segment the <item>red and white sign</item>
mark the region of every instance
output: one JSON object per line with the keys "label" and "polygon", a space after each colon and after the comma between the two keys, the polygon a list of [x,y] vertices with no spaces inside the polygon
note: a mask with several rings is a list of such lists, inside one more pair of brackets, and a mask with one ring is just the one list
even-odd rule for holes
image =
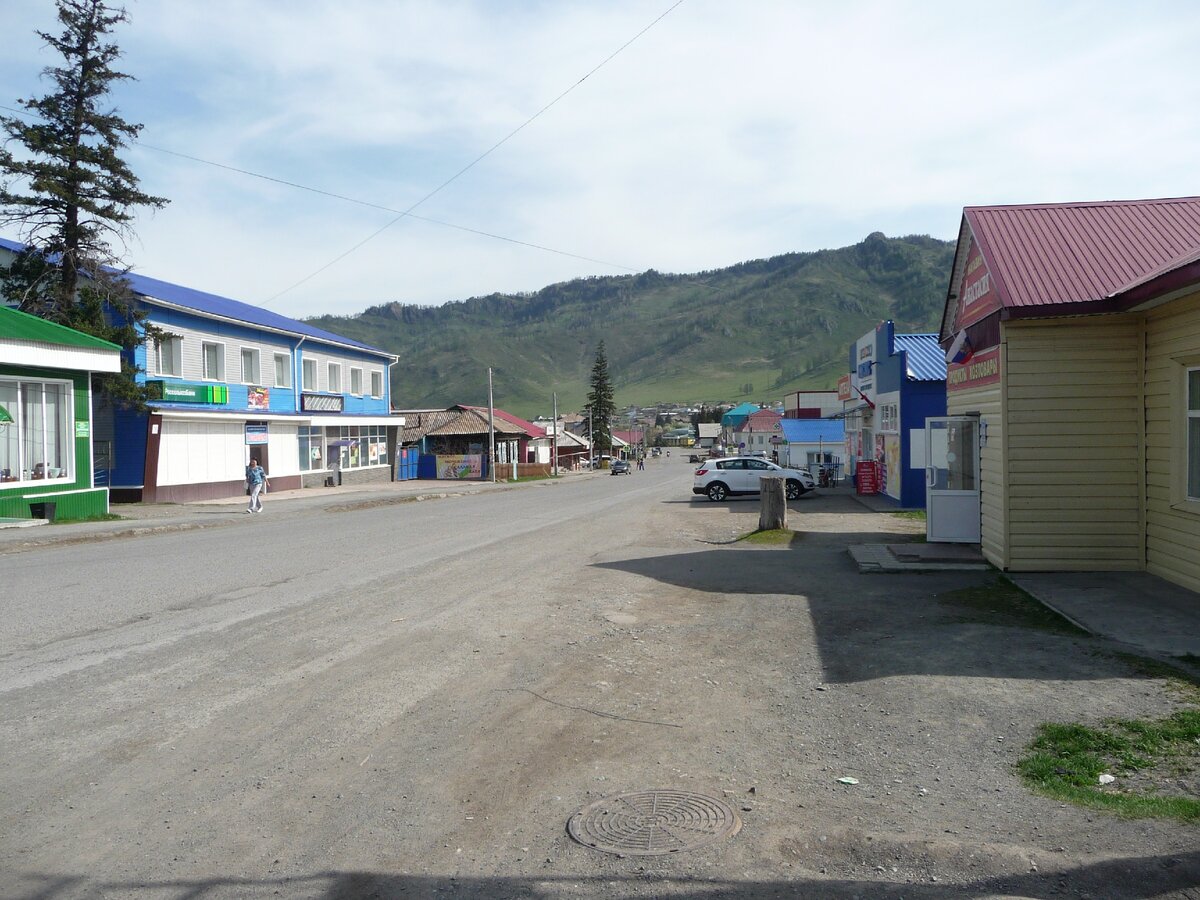
{"label": "red and white sign", "polygon": [[991,275],[977,244],[972,240],[962,280],[958,292],[958,309],[956,330],[960,331],[969,325],[981,320],[1000,308],[1000,301]]}
{"label": "red and white sign", "polygon": [[861,495],[875,494],[879,492],[878,463],[874,460],[860,460],[857,464],[855,469],[857,489],[857,493]]}
{"label": "red and white sign", "polygon": [[853,395],[851,387],[851,376],[847,374],[840,377],[837,386],[838,401],[843,402],[850,401]]}
{"label": "red and white sign", "polygon": [[1001,377],[1000,362],[1000,347],[998,346],[983,352],[977,352],[964,364],[949,364],[947,368],[947,392],[979,388],[999,382]]}

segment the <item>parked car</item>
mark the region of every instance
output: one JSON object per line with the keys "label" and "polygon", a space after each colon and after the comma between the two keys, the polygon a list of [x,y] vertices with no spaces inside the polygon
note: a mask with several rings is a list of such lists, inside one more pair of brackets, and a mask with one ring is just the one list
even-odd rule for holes
{"label": "parked car", "polygon": [[788,500],[794,500],[816,488],[816,481],[807,470],[784,468],[754,456],[738,456],[705,461],[694,473],[693,494],[706,495],[713,501],[721,501],[732,495],[760,494],[760,479],[769,476],[785,478],[785,493]]}
{"label": "parked car", "polygon": [[628,461],[618,459],[612,462],[610,468],[610,475],[629,474],[631,470],[631,467]]}
{"label": "parked car", "polygon": [[700,463],[704,461],[704,457],[702,455],[693,453],[689,455],[689,463]]}

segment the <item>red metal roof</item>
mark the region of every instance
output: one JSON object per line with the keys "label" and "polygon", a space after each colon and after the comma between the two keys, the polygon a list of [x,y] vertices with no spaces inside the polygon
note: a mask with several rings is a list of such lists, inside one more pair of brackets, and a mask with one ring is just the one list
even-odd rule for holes
{"label": "red metal roof", "polygon": [[976,239],[1004,308],[1030,315],[1051,314],[1064,305],[1093,304],[1091,311],[1102,311],[1103,302],[1195,260],[1200,250],[1200,196],[1168,199],[964,208],[964,221]]}
{"label": "red metal roof", "polygon": [[[546,437],[546,430],[501,409],[493,407],[493,420],[500,419],[523,430],[530,438],[541,438]],[[461,408],[475,410],[486,417],[488,407],[483,407],[465,405]]]}

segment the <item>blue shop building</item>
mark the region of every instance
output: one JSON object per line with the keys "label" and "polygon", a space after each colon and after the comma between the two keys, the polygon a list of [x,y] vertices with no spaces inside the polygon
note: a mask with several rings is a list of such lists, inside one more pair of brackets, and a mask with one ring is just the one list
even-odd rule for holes
{"label": "blue shop building", "polygon": [[[148,412],[136,412],[96,402],[92,431],[96,485],[108,487],[113,501],[178,502],[242,494],[246,465],[253,456],[267,469],[274,490],[347,482],[391,481],[401,417],[390,415],[390,370],[397,356],[253,305],[136,274],[126,277],[150,322],[166,333],[161,341],[141,344],[127,361],[135,365],[154,398]],[[0,267],[24,248],[20,244],[0,239]]]}
{"label": "blue shop building", "polygon": [[946,415],[946,360],[936,334],[895,334],[894,323],[886,320],[850,346],[850,373],[843,394],[849,396],[845,412],[845,455],[854,470],[859,460],[875,460],[879,468],[879,493],[896,502],[900,508],[925,508],[925,418]]}

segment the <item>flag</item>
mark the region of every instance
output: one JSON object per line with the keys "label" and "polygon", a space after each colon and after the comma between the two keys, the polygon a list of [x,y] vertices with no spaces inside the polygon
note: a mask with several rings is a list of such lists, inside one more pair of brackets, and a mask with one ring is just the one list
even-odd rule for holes
{"label": "flag", "polygon": [[973,355],[974,351],[965,329],[956,335],[949,349],[946,353],[946,359],[947,363],[962,365],[969,361]]}

